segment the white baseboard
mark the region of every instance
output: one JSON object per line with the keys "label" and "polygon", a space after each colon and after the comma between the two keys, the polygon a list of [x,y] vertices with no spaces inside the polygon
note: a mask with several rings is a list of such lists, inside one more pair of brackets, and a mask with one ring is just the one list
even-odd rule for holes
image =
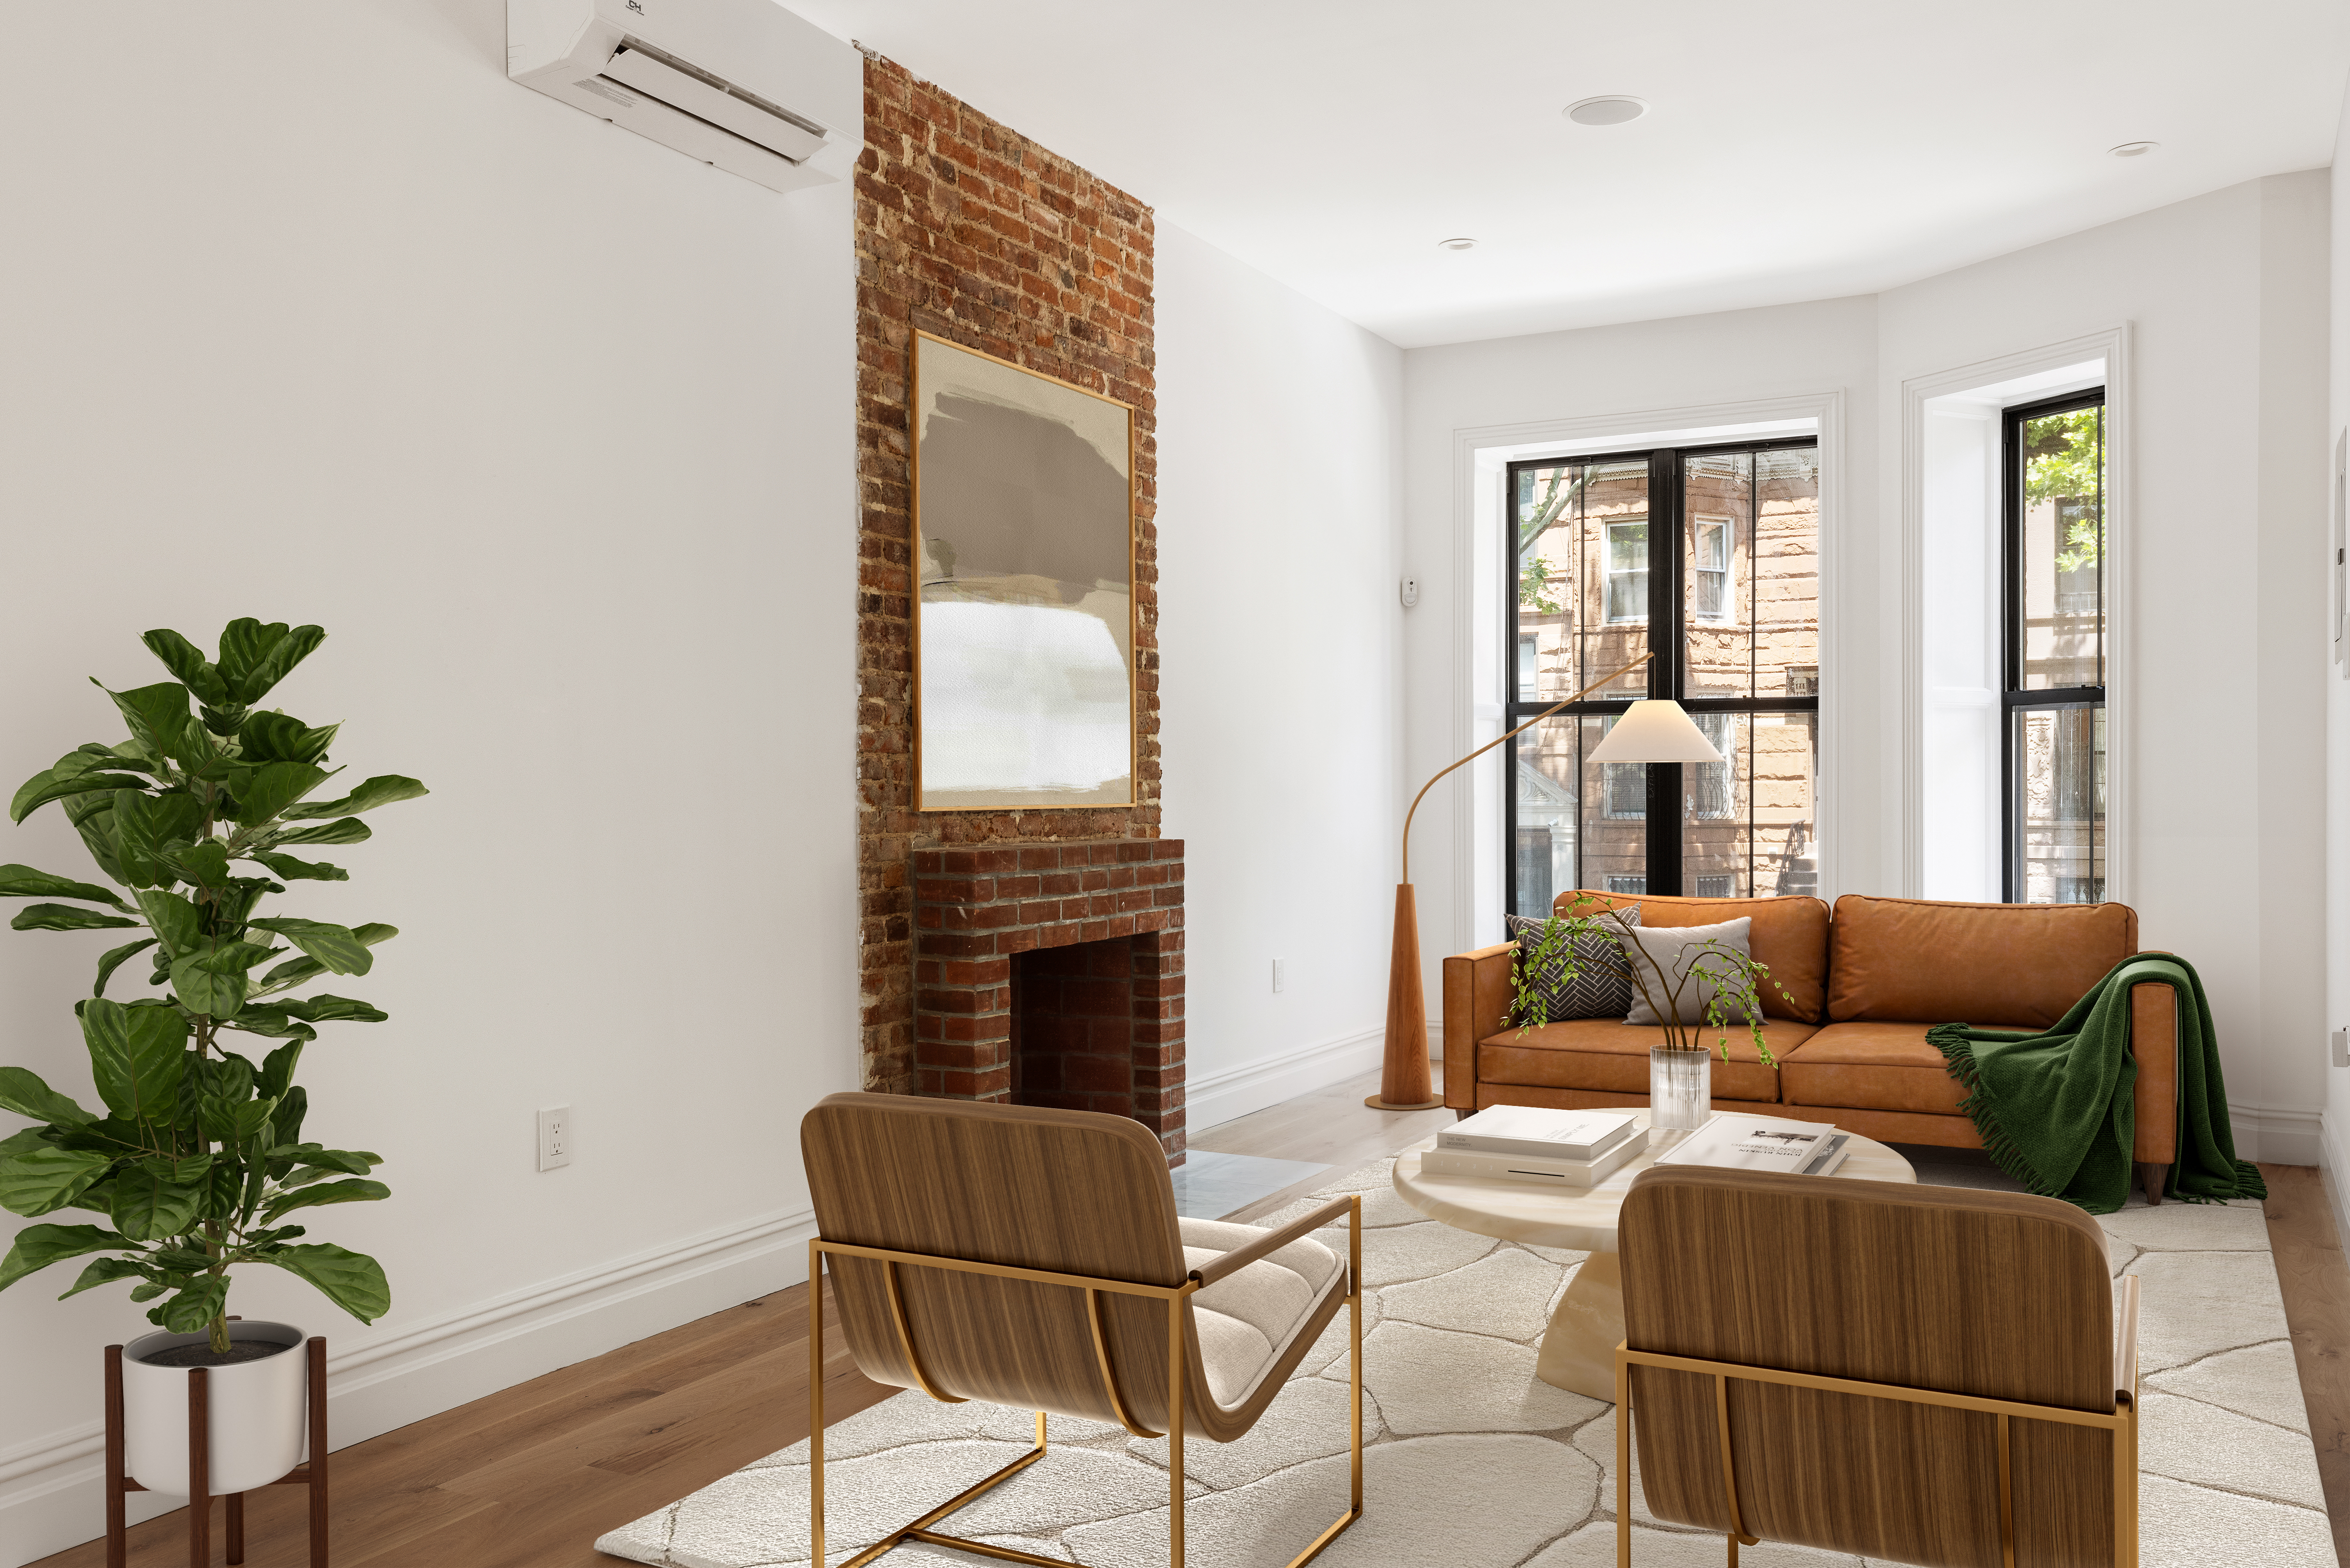
{"label": "white baseboard", "polygon": [[[806,1241],[814,1231],[813,1212],[803,1208],[724,1227],[448,1313],[329,1358],[329,1423],[338,1449],[773,1291],[806,1281]],[[95,1420],[0,1449],[0,1568],[14,1568],[93,1538],[103,1531],[102,1426]],[[183,1500],[133,1493],[132,1522],[170,1511]]]}
{"label": "white baseboard", "polygon": [[2350,1162],[2330,1119],[2321,1116],[2319,1173],[2338,1242],[2350,1246]]}
{"label": "white baseboard", "polygon": [[2322,1113],[2311,1109],[2230,1103],[2231,1127],[2238,1158],[2273,1163],[2322,1167]]}
{"label": "white baseboard", "polygon": [[[1379,1068],[1384,1054],[1384,1025],[1223,1072],[1192,1078],[1187,1085],[1187,1128],[1194,1134],[1323,1087],[1347,1077]],[[1431,1020],[1430,1040],[1441,1040],[1440,1026]]]}

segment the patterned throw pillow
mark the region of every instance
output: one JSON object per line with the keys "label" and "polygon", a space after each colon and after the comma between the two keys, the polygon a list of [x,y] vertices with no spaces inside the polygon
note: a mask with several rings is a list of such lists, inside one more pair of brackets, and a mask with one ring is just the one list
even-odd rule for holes
{"label": "patterned throw pillow", "polygon": [[[1555,950],[1548,961],[1530,972],[1532,986],[1543,999],[1545,1022],[1607,1017],[1621,1020],[1632,1005],[1633,994],[1621,947],[1603,933],[1578,930],[1568,939],[1577,972],[1566,974],[1566,947]],[[1506,917],[1507,934],[1520,946],[1520,960],[1531,965],[1549,921],[1513,915]],[[1627,905],[1619,910],[1626,923],[1638,928],[1640,914],[1638,905]]]}

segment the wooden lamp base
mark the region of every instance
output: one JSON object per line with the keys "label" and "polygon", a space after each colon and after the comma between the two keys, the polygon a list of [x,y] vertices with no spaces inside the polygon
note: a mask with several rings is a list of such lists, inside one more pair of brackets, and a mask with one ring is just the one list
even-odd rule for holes
{"label": "wooden lamp base", "polygon": [[1427,1046],[1427,1029],[1413,886],[1407,882],[1398,885],[1380,1093],[1365,1100],[1366,1106],[1383,1111],[1417,1111],[1439,1108],[1444,1101],[1432,1094]]}
{"label": "wooden lamp base", "polygon": [[[270,1485],[306,1484],[309,1490],[309,1568],[328,1568],[328,1513],[325,1338],[314,1336],[307,1340],[309,1459]],[[126,1475],[122,1345],[105,1346],[105,1466],[108,1568],[126,1568],[128,1552],[126,1493],[151,1490]],[[189,1368],[189,1561],[192,1568],[211,1568],[211,1495],[208,1483],[209,1449],[208,1370]],[[225,1562],[233,1565],[244,1563],[244,1493],[228,1494],[225,1504]]]}

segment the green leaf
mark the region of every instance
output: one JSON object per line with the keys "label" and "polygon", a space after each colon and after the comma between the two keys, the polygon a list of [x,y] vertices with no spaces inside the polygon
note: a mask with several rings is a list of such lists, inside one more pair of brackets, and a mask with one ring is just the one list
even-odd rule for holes
{"label": "green leaf", "polygon": [[194,1222],[205,1199],[209,1159],[200,1168],[191,1169],[197,1162],[151,1158],[130,1163],[112,1181],[116,1190],[110,1213],[118,1231],[135,1241],[156,1241],[184,1233]]}
{"label": "green leaf", "polygon": [[174,961],[171,971],[172,991],[180,1002],[192,1012],[217,1018],[231,1018],[244,1007],[251,984],[248,972],[256,964],[284,950],[237,941],[211,951],[192,951]]}
{"label": "green leaf", "polygon": [[230,622],[220,639],[219,669],[235,700],[249,704],[258,701],[325,640],[326,631],[316,625],[289,628],[286,623],[264,624],[248,617]]}
{"label": "green leaf", "polygon": [[287,819],[314,818],[357,815],[385,805],[424,796],[431,792],[417,780],[395,775],[384,775],[368,779],[342,799],[329,803],[306,805],[283,813]]}
{"label": "green leaf", "polygon": [[272,1199],[258,1216],[264,1224],[272,1223],[286,1214],[304,1208],[356,1201],[380,1200],[390,1196],[390,1189],[384,1183],[365,1179],[347,1179],[302,1188]]}
{"label": "green leaf", "polygon": [[307,1043],[317,1038],[317,1031],[305,1022],[291,1018],[285,1005],[249,1002],[234,1016],[221,1021],[224,1026],[269,1038]]}
{"label": "green leaf", "polygon": [[39,1123],[88,1127],[100,1119],[84,1109],[69,1098],[52,1090],[43,1080],[28,1070],[12,1066],[0,1066],[0,1106]]}
{"label": "green leaf", "polygon": [[185,1046],[191,1025],[170,1006],[127,1006],[99,997],[81,1003],[81,1023],[100,1096],[109,1107],[123,1116],[144,1121],[172,1120],[186,1058]]}
{"label": "green leaf", "polygon": [[148,888],[174,879],[165,858],[170,852],[193,844],[202,830],[204,806],[192,795],[179,791],[155,796],[126,788],[113,795],[115,832],[126,881],[134,888]]}
{"label": "green leaf", "polygon": [[114,890],[39,871],[22,864],[0,865],[0,896],[47,898],[68,898],[104,903],[127,910],[130,906]]}
{"label": "green leaf", "polygon": [[12,801],[10,815],[13,822],[21,823],[34,811],[51,801],[99,792],[109,792],[127,788],[144,788],[149,782],[133,774],[110,773],[83,773],[68,778],[58,779],[48,770],[26,782]]}
{"label": "green leaf", "polygon": [[344,817],[317,826],[273,836],[273,843],[276,845],[303,844],[336,845],[359,843],[372,836],[367,825],[354,817]]}
{"label": "green leaf", "polygon": [[10,921],[12,929],[22,930],[38,929],[64,931],[137,927],[140,922],[125,917],[104,914],[76,906],[50,903],[36,903],[25,906]]}
{"label": "green leaf", "polygon": [[60,1146],[51,1143],[47,1127],[26,1127],[0,1140],[0,1160],[9,1159],[32,1150]]}
{"label": "green leaf", "polygon": [[252,927],[281,934],[330,971],[339,974],[366,974],[371,967],[372,958],[366,943],[349,927],[296,918],[271,918],[249,921]]}
{"label": "green leaf", "polygon": [[147,1266],[132,1259],[98,1259],[87,1266],[73,1286],[57,1298],[64,1300],[86,1291],[118,1280],[151,1278],[152,1271]]}
{"label": "green leaf", "polygon": [[371,1323],[390,1310],[391,1297],[382,1270],[374,1259],[328,1244],[291,1246],[267,1254],[264,1261],[300,1276],[326,1294],[335,1303],[363,1323]]}
{"label": "green leaf", "polygon": [[197,728],[190,705],[191,691],[174,680],[120,692],[105,688],[123,715],[133,735],[148,755],[201,762],[210,750],[194,744],[191,732]]}
{"label": "green leaf", "polygon": [[122,874],[119,836],[114,824],[112,791],[77,796],[64,803],[68,819],[101,871],[112,879],[127,882]]}
{"label": "green leaf", "polygon": [[290,1087],[303,1051],[303,1042],[297,1040],[269,1053],[265,1059],[255,1085],[255,1092],[273,1100],[284,1096]]}
{"label": "green leaf", "polygon": [[346,1021],[371,1023],[388,1021],[389,1014],[364,1002],[324,993],[307,998],[289,1001],[283,1004],[283,1010],[292,1017],[314,1023]]}
{"label": "green leaf", "polygon": [[130,1248],[131,1239],[97,1226],[66,1226],[44,1224],[26,1227],[19,1231],[10,1251],[0,1262],[0,1290],[51,1263],[100,1251]]}
{"label": "green leaf", "polygon": [[238,792],[236,820],[246,826],[260,825],[283,813],[290,818],[335,815],[309,807],[294,807],[294,804],[329,776],[327,770],[307,763],[290,762],[270,762],[256,771],[242,791]]}
{"label": "green leaf", "polygon": [[316,1173],[305,1179],[314,1180],[328,1174],[365,1176],[383,1162],[380,1157],[368,1151],[330,1150],[314,1147],[302,1150],[296,1158],[296,1166],[314,1168]]}
{"label": "green leaf", "polygon": [[105,985],[116,969],[122,963],[144,950],[157,945],[157,939],[150,937],[109,950],[100,958],[92,993],[93,996],[102,996]]}
{"label": "green leaf", "polygon": [[25,1217],[36,1217],[68,1206],[104,1173],[112,1163],[111,1158],[99,1153],[48,1147],[24,1153],[0,1161],[0,1207]]}
{"label": "green leaf", "polygon": [[201,1334],[224,1308],[230,1282],[224,1276],[207,1275],[194,1280],[147,1314],[150,1321],[174,1334]]}
{"label": "green leaf", "polygon": [[348,870],[324,862],[306,862],[288,855],[266,851],[255,851],[249,857],[286,880],[306,879],[341,881],[349,879]]}
{"label": "green leaf", "polygon": [[313,729],[281,712],[257,712],[246,716],[238,732],[244,757],[253,761],[280,761],[307,763],[322,762],[340,725]]}
{"label": "green leaf", "polygon": [[170,853],[161,857],[166,867],[181,878],[208,890],[223,888],[231,881],[226,846],[218,839],[207,838],[186,848]]}
{"label": "green leaf", "polygon": [[163,662],[172,674],[205,703],[215,704],[226,701],[230,694],[215,666],[204,659],[201,650],[180,633],[168,629],[153,629],[144,634],[140,641]]}
{"label": "green leaf", "polygon": [[181,954],[199,949],[203,942],[201,912],[190,898],[163,889],[141,889],[135,897],[149,924],[161,940],[165,957],[175,958]]}

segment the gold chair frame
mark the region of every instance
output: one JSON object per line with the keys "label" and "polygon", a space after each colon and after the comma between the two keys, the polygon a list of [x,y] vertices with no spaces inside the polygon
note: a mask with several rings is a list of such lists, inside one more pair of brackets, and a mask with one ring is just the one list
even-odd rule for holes
{"label": "gold chair frame", "polygon": [[1740,1546],[1758,1544],[1758,1538],[1745,1534],[1736,1490],[1728,1412],[1728,1385],[1736,1379],[1929,1405],[1997,1416],[2001,1546],[2003,1568],[2015,1568],[2009,1423],[2015,1419],[2032,1419],[2106,1429],[2114,1440],[2115,1568],[2137,1568],[2138,1561],[2138,1376],[2137,1343],[2139,1280],[2125,1275],[2115,1363],[2116,1410],[2112,1415],[1906,1386],[1810,1375],[1737,1363],[1725,1363],[1632,1350],[1625,1340],[1615,1350],[1617,1406],[1617,1568],[1631,1568],[1631,1519],[1628,1503],[1633,1419],[1630,1371],[1633,1365],[1694,1372],[1713,1376],[1725,1501],[1733,1528],[1727,1535],[1727,1563],[1737,1568]]}
{"label": "gold chair frame", "polygon": [[[1186,1303],[1208,1282],[1194,1269],[1180,1286],[1162,1287],[816,1240],[809,1241],[809,1394],[811,1462],[811,1564],[824,1563],[823,1257],[827,1252],[882,1262],[895,1325],[908,1363],[922,1392],[943,1403],[966,1402],[935,1386],[912,1341],[897,1271],[902,1266],[926,1267],[1063,1286],[1085,1292],[1096,1356],[1109,1403],[1128,1432],[1145,1438],[1168,1438],[1170,1502],[1170,1568],[1184,1568],[1185,1467],[1183,1458]],[[1117,1381],[1104,1335],[1101,1293],[1155,1298],[1168,1303],[1169,1418],[1167,1433],[1150,1431],[1134,1419]],[[1046,1451],[1046,1412],[1035,1412],[1035,1444],[1027,1453],[849,1559],[843,1568],[860,1568],[907,1541],[917,1541],[1041,1568],[1073,1568],[1070,1563],[937,1532],[931,1526],[1042,1459]],[[1286,1568],[1303,1568],[1363,1514],[1361,1197],[1346,1199],[1349,1233],[1346,1304],[1349,1314],[1350,1508],[1289,1563]],[[1326,1218],[1320,1210],[1249,1245],[1252,1260],[1305,1234]]]}

